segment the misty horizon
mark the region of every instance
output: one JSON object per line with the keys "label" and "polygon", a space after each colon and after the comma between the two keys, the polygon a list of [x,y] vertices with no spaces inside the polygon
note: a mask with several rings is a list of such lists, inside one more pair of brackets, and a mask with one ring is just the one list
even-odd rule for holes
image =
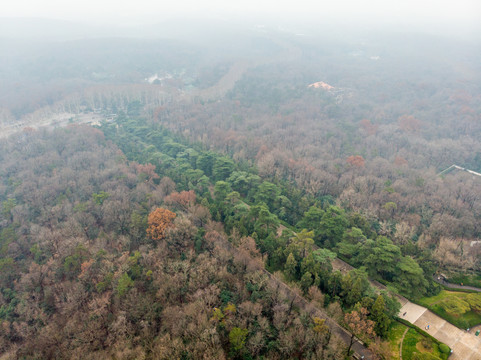
{"label": "misty horizon", "polygon": [[222,24],[232,27],[242,28],[258,26],[309,36],[324,31],[347,33],[386,31],[394,32],[421,33],[451,37],[468,41],[479,41],[481,34],[481,3],[473,0],[465,0],[454,3],[450,1],[405,1],[401,3],[372,0],[361,3],[349,0],[334,3],[326,2],[314,5],[307,1],[293,3],[288,1],[274,2],[257,2],[251,1],[235,4],[211,0],[200,2],[185,0],[167,4],[163,3],[157,4],[146,1],[128,2],[102,2],[86,1],[79,3],[58,3],[52,0],[37,2],[24,0],[4,5],[2,11],[2,24],[0,24],[0,37],[16,37],[15,26],[29,28],[24,37],[40,37],[44,28],[51,32],[67,27],[74,28],[82,37],[82,32],[88,36],[116,36],[147,37],[163,35],[155,33],[155,29],[164,25],[164,29],[181,25],[188,33],[190,24],[200,23],[207,27]]}

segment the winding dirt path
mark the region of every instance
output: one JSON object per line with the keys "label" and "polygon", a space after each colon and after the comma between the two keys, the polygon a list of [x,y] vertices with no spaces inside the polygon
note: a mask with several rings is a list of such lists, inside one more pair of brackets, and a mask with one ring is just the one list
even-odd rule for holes
{"label": "winding dirt path", "polygon": [[407,329],[405,330],[400,341],[399,358],[401,360],[402,360],[402,351],[403,343],[406,333],[408,332],[409,328],[405,328]]}

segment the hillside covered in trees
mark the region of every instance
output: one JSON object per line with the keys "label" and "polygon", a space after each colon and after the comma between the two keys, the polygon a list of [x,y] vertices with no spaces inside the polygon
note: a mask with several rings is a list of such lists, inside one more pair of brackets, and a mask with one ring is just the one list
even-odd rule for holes
{"label": "hillside covered in trees", "polygon": [[[472,242],[480,238],[480,178],[464,172],[452,172],[436,176],[454,163],[475,171],[481,170],[479,66],[473,63],[480,53],[467,44],[446,60],[439,50],[451,46],[434,37],[429,44],[405,35],[397,39],[405,45],[395,49],[388,47],[380,35],[376,44],[350,45],[358,51],[352,54],[345,48],[329,48],[331,52],[327,54],[325,45],[301,40],[294,44],[304,52],[296,61],[285,61],[249,69],[244,76],[221,101],[166,105],[155,114],[166,127],[208,147],[214,148],[256,166],[260,176],[270,179],[287,180],[313,196],[322,199],[329,198],[346,210],[362,212],[365,217],[378,224],[377,232],[390,238],[408,254],[416,256],[415,248],[430,250],[441,267],[463,272],[480,270],[479,255],[480,247]],[[320,79],[333,88],[315,88],[308,85]],[[383,54],[372,60],[370,54]]]}
{"label": "hillside covered in trees", "polygon": [[[388,343],[400,327],[398,294],[415,301],[443,294],[433,275],[442,273],[452,281],[481,287],[481,178],[462,171],[439,173],[453,164],[480,172],[481,56],[476,45],[432,36],[400,34],[360,34],[337,38],[317,33],[308,36],[258,27],[247,31],[229,30],[210,44],[199,32],[196,42],[167,40],[97,39],[39,43],[0,41],[6,55],[0,58],[0,130],[16,134],[0,139],[0,351],[5,358],[232,359],[343,359],[354,351],[374,359],[395,358]],[[412,351],[412,359],[446,359],[449,351],[415,328],[410,331],[432,349],[420,355]],[[465,309],[479,315],[478,296],[471,295]],[[339,258],[355,269],[333,270]]]}
{"label": "hillside covered in trees", "polygon": [[[9,358],[119,358],[124,359],[188,357],[217,359],[244,356],[338,358],[344,349],[330,332],[323,319],[310,316],[302,310],[290,308],[285,294],[269,280],[256,264],[261,256],[251,238],[239,237],[239,252],[234,254],[226,246],[227,240],[222,224],[212,221],[209,210],[196,202],[196,194],[176,193],[176,184],[169,178],[155,172],[153,166],[130,161],[97,130],[75,126],[62,130],[21,135],[2,145],[2,154],[11,154],[2,159],[2,190],[9,199],[3,201],[1,242],[2,246],[0,316],[2,320],[1,351]],[[169,206],[175,213],[160,207]]]}

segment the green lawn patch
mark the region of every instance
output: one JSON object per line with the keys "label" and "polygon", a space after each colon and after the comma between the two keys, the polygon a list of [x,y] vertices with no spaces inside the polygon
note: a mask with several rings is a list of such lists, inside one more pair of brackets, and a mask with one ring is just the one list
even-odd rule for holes
{"label": "green lawn patch", "polygon": [[416,360],[420,359],[425,360],[447,360],[450,351],[449,347],[443,344],[428,334],[419,329],[415,326],[404,321],[401,320],[392,322],[388,336],[391,351],[392,359],[400,359],[399,353],[400,345],[403,334],[408,329],[403,341],[402,356],[403,360]]}
{"label": "green lawn patch", "polygon": [[456,326],[462,329],[466,329],[481,324],[481,315],[479,307],[469,298],[476,295],[463,292],[442,290],[438,295],[431,297],[419,298],[418,303],[426,307],[439,316]]}
{"label": "green lawn patch", "polygon": [[405,325],[399,322],[395,321],[394,320],[391,324],[388,335],[389,345],[390,343],[390,348],[393,360],[394,359],[400,359],[399,355],[400,343],[401,340],[405,330],[409,328]]}
{"label": "green lawn patch", "polygon": [[391,324],[388,335],[388,338],[390,342],[399,342],[404,332],[408,327],[400,322],[394,321]]}
{"label": "green lawn patch", "polygon": [[441,359],[446,360],[449,354],[443,353],[440,348],[440,345],[434,341],[429,337],[424,336],[418,332],[414,328],[410,328],[406,334],[403,343],[402,356],[403,360],[420,359],[433,360],[437,359]]}

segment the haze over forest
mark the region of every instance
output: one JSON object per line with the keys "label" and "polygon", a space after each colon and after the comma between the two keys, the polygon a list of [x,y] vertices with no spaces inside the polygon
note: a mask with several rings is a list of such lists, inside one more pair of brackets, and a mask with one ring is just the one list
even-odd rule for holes
{"label": "haze over forest", "polygon": [[219,1],[154,4],[144,1],[69,2],[20,0],[2,7],[0,37],[0,359],[343,359],[363,356],[367,359],[476,359],[481,359],[481,342],[475,333],[481,325],[481,4],[476,1],[343,1],[312,6],[309,1],[249,2],[231,4]]}

